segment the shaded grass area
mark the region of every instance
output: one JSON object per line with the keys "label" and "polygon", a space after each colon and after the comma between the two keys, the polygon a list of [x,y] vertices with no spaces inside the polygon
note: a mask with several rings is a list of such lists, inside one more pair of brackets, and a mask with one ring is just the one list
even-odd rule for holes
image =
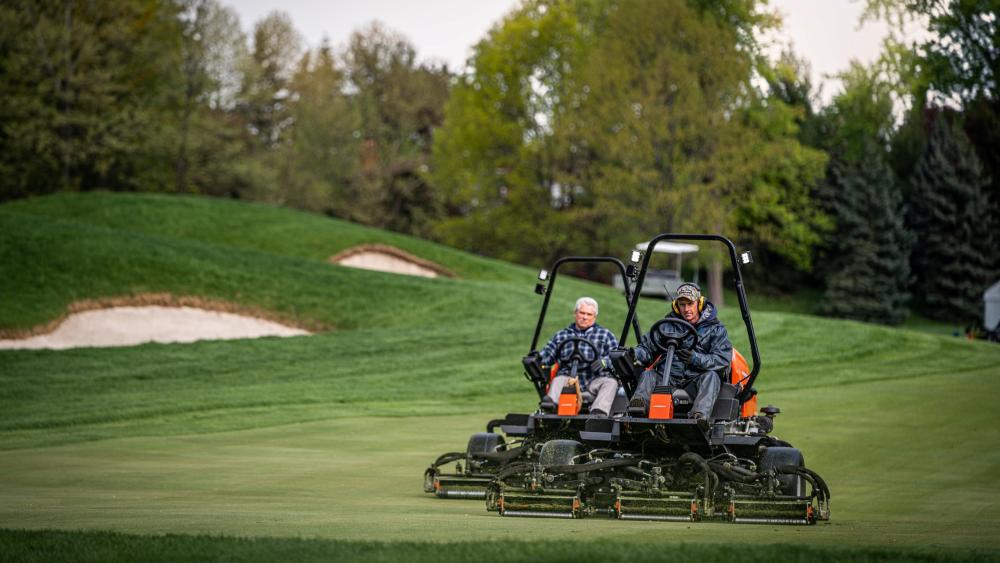
{"label": "shaded grass area", "polygon": [[141,536],[101,532],[84,532],[0,530],[0,561],[47,562],[71,561],[75,562],[208,561],[332,561],[380,562],[406,560],[413,563],[447,561],[480,561],[487,553],[491,562],[547,561],[553,563],[613,562],[632,563],[662,561],[666,558],[706,563],[740,561],[793,561],[858,563],[908,561],[921,563],[990,561],[998,558],[997,552],[984,550],[962,550],[945,552],[795,545],[709,544],[644,542],[640,543],[559,541],[539,542],[473,542],[435,543],[319,540],[302,538],[249,538],[181,535]]}
{"label": "shaded grass area", "polygon": [[[791,313],[816,316],[820,315],[820,309],[822,297],[822,291],[813,289],[803,289],[791,294],[774,295],[763,292],[757,292],[747,296],[752,310]],[[943,336],[964,336],[964,326],[957,324],[933,320],[913,311],[904,321],[899,328]],[[738,308],[738,301],[734,290],[725,290],[726,304],[731,308]]]}
{"label": "shaded grass area", "polygon": [[234,249],[249,250],[295,258],[323,261],[343,250],[360,244],[375,243],[394,246],[425,259],[439,263],[464,278],[506,281],[522,279],[524,269],[505,262],[476,256],[452,248],[408,236],[363,226],[315,214],[262,204],[194,196],[92,192],[84,194],[62,193],[10,202],[0,209],[40,219],[71,221],[76,224],[109,229],[132,235],[212,244]]}
{"label": "shaded grass area", "polygon": [[[164,292],[184,296],[197,296],[234,302],[270,311],[288,319],[342,328],[373,325],[409,324],[442,320],[451,313],[445,307],[459,292],[463,301],[489,315],[491,305],[516,308],[517,296],[506,287],[499,292],[497,282],[425,279],[333,266],[320,262],[203,242],[126,232],[61,220],[44,220],[0,210],[0,294],[18,296],[0,301],[0,327],[21,330],[49,322],[63,314],[71,301]],[[418,302],[420,307],[406,306]]]}

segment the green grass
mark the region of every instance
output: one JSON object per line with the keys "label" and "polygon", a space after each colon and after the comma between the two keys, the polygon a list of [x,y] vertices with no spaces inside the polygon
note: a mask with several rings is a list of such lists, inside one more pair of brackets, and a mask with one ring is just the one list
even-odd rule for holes
{"label": "green grass", "polygon": [[332,561],[382,562],[405,560],[413,563],[449,561],[480,561],[487,552],[491,562],[545,561],[552,563],[584,563],[588,562],[635,563],[662,561],[666,558],[704,563],[726,563],[739,560],[867,563],[899,561],[922,563],[953,561],[978,563],[996,558],[996,552],[977,550],[962,550],[945,554],[911,549],[829,548],[790,544],[765,545],[747,544],[697,544],[683,543],[665,545],[661,542],[588,542],[585,549],[574,539],[558,542],[493,541],[485,542],[452,542],[448,543],[351,541],[293,538],[242,538],[207,536],[140,536],[112,533],[0,531],[0,561],[47,562],[55,561],[134,562],[170,560],[202,562],[221,561]]}
{"label": "green grass", "polygon": [[[1000,381],[1000,346],[787,312],[753,312],[762,355],[761,402],[780,405],[776,434],[803,449],[807,463],[832,486],[833,520],[811,528],[632,522],[501,519],[474,501],[440,501],[421,493],[421,473],[437,454],[458,449],[491,418],[532,408],[536,397],[520,372],[518,358],[527,350],[541,299],[531,292],[535,273],[409,239],[407,251],[429,259],[437,251],[462,280],[420,279],[335,267],[322,262],[333,251],[297,249],[296,236],[336,245],[364,229],[316,216],[216,200],[89,194],[30,200],[0,207],[0,328],[24,328],[54,319],[74,300],[160,291],[228,300],[337,328],[314,336],[61,351],[0,351],[0,560],[319,560],[464,560],[487,549],[491,560],[646,561],[669,554],[701,561],[734,560],[960,561],[997,559],[1000,546],[1000,429],[996,424],[996,389]],[[543,335],[569,322],[572,299],[586,292],[601,300],[600,322],[619,332],[624,311],[620,296],[609,288],[563,278]],[[234,237],[230,230],[241,221],[267,224],[272,236]],[[731,307],[721,312],[738,345],[747,353],[737,311]],[[639,314],[644,326],[662,314],[663,303],[646,303]]]}
{"label": "green grass", "polygon": [[255,203],[187,196],[95,192],[84,194],[64,193],[12,202],[3,206],[4,212],[42,219],[59,220],[162,240],[199,242],[234,249],[250,250],[294,258],[323,261],[342,250],[361,244],[388,244],[442,265],[464,278],[510,281],[523,279],[523,269],[504,262],[475,256],[444,246],[407,236],[362,226],[318,215]]}

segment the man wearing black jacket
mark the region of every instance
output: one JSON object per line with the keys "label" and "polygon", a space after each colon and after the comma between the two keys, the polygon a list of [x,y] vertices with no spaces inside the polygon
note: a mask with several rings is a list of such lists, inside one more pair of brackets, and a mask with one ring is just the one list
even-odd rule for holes
{"label": "man wearing black jacket", "polygon": [[[688,417],[705,420],[710,416],[721,386],[721,377],[728,375],[732,359],[732,347],[726,328],[718,319],[716,307],[703,297],[697,285],[686,282],[679,287],[669,317],[680,318],[695,326],[698,334],[698,344],[692,349],[677,349],[671,368],[668,384],[676,388],[685,388],[695,399]],[[660,364],[663,360],[662,351],[653,342],[651,334],[645,334],[634,351],[636,365],[647,366],[633,395],[629,410],[634,413],[648,414],[648,407],[650,398],[659,378]]]}

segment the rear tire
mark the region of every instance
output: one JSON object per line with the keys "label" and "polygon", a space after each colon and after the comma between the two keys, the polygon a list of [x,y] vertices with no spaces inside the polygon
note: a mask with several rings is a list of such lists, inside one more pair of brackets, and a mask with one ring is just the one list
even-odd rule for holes
{"label": "rear tire", "polygon": [[[768,447],[761,457],[759,466],[760,472],[784,466],[804,467],[804,459],[802,454],[798,449],[790,447]],[[778,478],[781,494],[786,495],[800,497],[806,496],[806,481],[801,475],[794,475],[780,474]]]}
{"label": "rear tire", "polygon": [[486,453],[493,453],[499,451],[506,445],[503,436],[498,434],[484,432],[473,434],[470,438],[467,447],[467,457],[470,458],[475,454]]}
{"label": "rear tire", "polygon": [[574,440],[558,439],[549,441],[544,443],[539,453],[539,464],[546,466],[572,465],[575,457],[585,452],[586,448],[580,443]]}

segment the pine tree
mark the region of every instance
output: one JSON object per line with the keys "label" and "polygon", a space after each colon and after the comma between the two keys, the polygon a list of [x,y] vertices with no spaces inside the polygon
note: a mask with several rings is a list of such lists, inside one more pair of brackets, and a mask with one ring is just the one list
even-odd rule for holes
{"label": "pine tree", "polygon": [[882,158],[877,147],[869,146],[870,158],[864,161],[848,159],[841,154],[834,155],[829,168],[829,180],[831,212],[837,219],[837,232],[832,254],[834,258],[827,280],[827,287],[824,297],[823,312],[830,315],[886,324],[897,324],[904,321],[909,312],[906,305],[909,295],[907,291],[910,275],[908,260],[912,237],[905,227],[902,197],[891,170]]}
{"label": "pine tree", "polygon": [[983,172],[982,165],[960,127],[942,113],[934,119],[927,144],[911,180],[913,200],[909,222],[919,238],[911,259],[917,282],[916,291],[930,317],[966,324],[974,322],[982,316],[982,293],[995,279],[995,256],[997,252],[996,218],[991,215],[986,188],[988,181]]}

